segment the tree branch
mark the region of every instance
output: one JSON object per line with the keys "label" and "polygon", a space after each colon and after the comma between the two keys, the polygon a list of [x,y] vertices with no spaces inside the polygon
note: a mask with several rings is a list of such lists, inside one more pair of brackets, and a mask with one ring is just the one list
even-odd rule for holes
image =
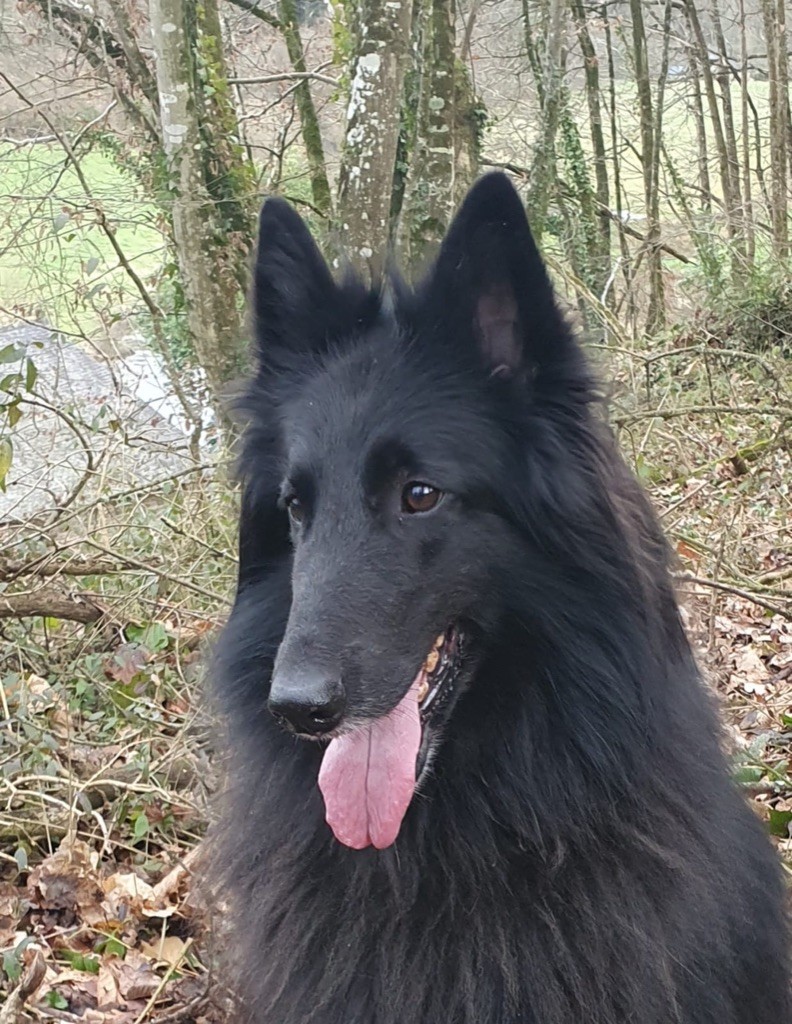
{"label": "tree branch", "polygon": [[748,407],[723,405],[725,406],[684,406],[676,408],[647,410],[614,417],[611,421],[615,426],[625,426],[648,419],[655,419],[668,420],[688,415],[724,415],[731,414],[744,415],[771,416],[778,417],[784,420],[792,419],[792,407],[779,406],[775,407]]}
{"label": "tree branch", "polygon": [[698,577],[691,573],[684,572],[675,574],[675,579],[680,582],[692,583],[741,597],[776,614],[788,619],[792,619],[792,608],[785,608],[773,603],[769,602],[754,592],[739,588],[719,581]]}
{"label": "tree branch", "polygon": [[104,612],[99,606],[77,595],[73,596],[49,589],[43,589],[27,594],[0,594],[0,620],[36,617],[55,618],[87,624],[95,622],[102,618]]}
{"label": "tree branch", "polygon": [[41,560],[29,561],[10,559],[0,560],[0,580],[11,581],[24,576],[50,577],[67,576],[100,576],[117,574],[127,572],[140,572],[139,566],[96,559],[90,560],[80,558],[69,561]]}
{"label": "tree branch", "polygon": [[315,80],[336,87],[340,84],[338,80],[322,74],[318,71],[299,72],[295,71],[262,76],[237,78],[233,77],[228,79],[229,83],[239,85],[270,84],[285,81]]}
{"label": "tree branch", "polygon": [[229,0],[233,5],[245,11],[271,27],[282,31],[283,26],[281,22],[275,15],[263,10],[259,6],[259,0]]}
{"label": "tree branch", "polygon": [[[620,225],[624,233],[643,243],[656,247],[683,263],[690,265],[694,263],[692,259],[667,243],[659,242],[649,239],[628,224],[615,212],[597,202],[597,211],[598,215],[612,220]],[[510,162],[494,161],[482,158],[481,165],[507,170],[526,181],[530,179],[530,169]]]}

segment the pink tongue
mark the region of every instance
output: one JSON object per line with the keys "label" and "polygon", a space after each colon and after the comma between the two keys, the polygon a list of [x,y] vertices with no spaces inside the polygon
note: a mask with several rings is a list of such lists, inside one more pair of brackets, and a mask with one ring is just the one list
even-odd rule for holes
{"label": "pink tongue", "polygon": [[362,849],[370,845],[383,850],[395,841],[415,787],[416,764],[421,738],[417,691],[424,676],[421,671],[401,702],[388,715],[352,732],[331,741],[324,755],[319,775],[319,785],[325,801],[326,819],[338,841],[354,849]]}

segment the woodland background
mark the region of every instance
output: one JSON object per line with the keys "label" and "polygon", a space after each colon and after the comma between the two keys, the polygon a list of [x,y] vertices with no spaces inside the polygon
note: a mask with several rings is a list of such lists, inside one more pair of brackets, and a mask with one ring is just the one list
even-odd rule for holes
{"label": "woodland background", "polygon": [[650,492],[679,557],[678,576],[685,614],[703,666],[724,707],[734,769],[791,866],[792,778],[792,375],[790,5],[784,0],[125,0],[0,0],[0,1001],[0,1024],[29,1020],[131,1024],[223,1020],[226,998],[205,942],[208,921],[190,885],[221,770],[200,682],[204,650],[228,609],[235,573],[234,427],[226,410],[248,361],[245,297],[256,215],[263,197],[277,192],[298,205],[333,261],[346,255],[363,274],[376,274],[393,248],[415,269],[429,260],[462,193],[486,167],[506,168],[520,188],[560,293],[612,389],[611,420],[627,458]]}

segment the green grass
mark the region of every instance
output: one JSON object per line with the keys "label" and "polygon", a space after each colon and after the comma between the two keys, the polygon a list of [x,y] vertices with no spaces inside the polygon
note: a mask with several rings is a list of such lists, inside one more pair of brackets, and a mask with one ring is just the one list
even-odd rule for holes
{"label": "green grass", "polygon": [[126,259],[148,285],[163,263],[166,248],[153,203],[144,196],[138,182],[115,165],[110,156],[96,150],[79,154],[80,165],[92,192],[88,197],[73,166],[67,165],[64,152],[58,145],[41,144],[20,148],[0,142],[0,323],[13,321],[15,315],[34,320],[45,317],[64,331],[96,336],[116,320],[142,308],[141,297],[120,262],[98,220],[97,207],[103,211]]}

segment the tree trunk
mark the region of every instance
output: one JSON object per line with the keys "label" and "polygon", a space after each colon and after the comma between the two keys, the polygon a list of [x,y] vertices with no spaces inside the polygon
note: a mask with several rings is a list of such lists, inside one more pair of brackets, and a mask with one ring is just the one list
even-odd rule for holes
{"label": "tree trunk", "polygon": [[744,220],[745,213],[742,195],[740,166],[731,95],[731,85],[732,77],[729,54],[722,26],[718,0],[711,0],[711,17],[716,39],[720,63],[717,75],[717,80],[722,100],[724,141],[730,169],[735,235],[733,242],[732,277],[735,282],[743,278],[748,270]]}
{"label": "tree trunk", "polygon": [[[309,81],[305,80],[298,83],[295,89],[295,95],[300,116],[302,135],[309,171],[314,207],[325,216],[332,216],[332,201],[319,122],[314,104]],[[303,74],[307,71],[297,15],[295,0],[279,0],[280,23],[292,67],[295,72]]]}
{"label": "tree trunk", "polygon": [[544,45],[540,46],[535,38],[531,20],[529,0],[523,0],[523,16],[526,47],[533,70],[541,111],[541,129],[533,154],[527,203],[534,233],[539,240],[545,228],[551,189],[557,179],[556,142],[564,103],[565,23],[566,10],[563,0],[548,0],[546,15],[547,27]]}
{"label": "tree trunk", "polygon": [[416,135],[402,218],[401,247],[407,263],[419,266],[435,254],[456,206],[474,178],[478,164],[478,137],[475,102],[464,65],[455,58],[456,0],[423,0],[421,15],[421,82]]}
{"label": "tree trunk", "polygon": [[745,0],[739,0],[740,62],[740,89],[742,172],[743,176],[743,201],[746,256],[750,266],[755,261],[755,231],[753,205],[753,193],[750,138],[751,127],[749,111],[749,66]]}
{"label": "tree trunk", "polygon": [[684,0],[684,6],[697,50],[697,58],[701,72],[710,115],[712,130],[719,166],[727,230],[730,241],[734,240],[737,234],[735,219],[735,213],[739,205],[732,182],[732,169],[720,115],[717,96],[710,64],[710,48],[707,44],[694,0]]}
{"label": "tree trunk", "polygon": [[373,279],[380,278],[385,263],[390,232],[390,213],[395,162],[400,128],[400,104],[406,58],[409,52],[412,0],[363,0],[357,21],[358,35],[339,184],[338,220],[347,253],[353,265]]}
{"label": "tree trunk", "polygon": [[701,90],[701,71],[698,58],[698,48],[693,39],[689,47],[690,69],[690,79],[692,106],[696,129],[698,166],[699,170],[699,184],[701,191],[701,205],[706,212],[710,212],[712,208],[712,188],[709,169],[709,150],[703,101]]}
{"label": "tree trunk", "polygon": [[[611,152],[613,189],[622,273],[625,285],[624,299],[627,309],[627,319],[633,332],[637,332],[637,310],[633,285],[634,276],[630,251],[626,236],[623,214],[626,209],[621,173],[618,110],[617,84],[611,21],[607,4],[602,4],[599,9],[599,15],[605,27],[605,37],[608,77],[608,106],[609,138]],[[616,305],[617,312],[622,304],[621,300]]]}
{"label": "tree trunk", "polygon": [[241,314],[240,267],[246,264],[251,230],[244,211],[244,195],[250,183],[243,166],[236,160],[233,114],[222,60],[216,4],[211,0],[150,0],[151,33],[155,50],[163,145],[172,210],[173,230],[188,325],[197,357],[219,409],[228,382],[240,374],[246,360]]}
{"label": "tree trunk", "polygon": [[647,222],[646,248],[648,256],[650,279],[650,291],[645,330],[651,335],[663,325],[665,308],[661,253],[659,247],[658,184],[654,177],[658,166],[657,151],[661,142],[656,133],[646,39],[641,0],[630,0],[632,23],[633,54],[640,115],[641,155]]}
{"label": "tree trunk", "polygon": [[789,252],[787,181],[788,167],[788,112],[789,108],[784,5],[773,0],[762,0],[766,43],[769,86],[770,123],[769,127],[771,183],[770,212],[773,246],[778,259],[785,259]]}
{"label": "tree trunk", "polygon": [[594,158],[597,201],[600,207],[598,221],[601,238],[601,249],[604,260],[609,260],[610,252],[611,218],[601,214],[610,209],[610,194],[606,148],[603,130],[603,122],[600,98],[599,61],[588,27],[586,13],[582,0],[572,0],[572,8],[583,58],[590,131]]}

